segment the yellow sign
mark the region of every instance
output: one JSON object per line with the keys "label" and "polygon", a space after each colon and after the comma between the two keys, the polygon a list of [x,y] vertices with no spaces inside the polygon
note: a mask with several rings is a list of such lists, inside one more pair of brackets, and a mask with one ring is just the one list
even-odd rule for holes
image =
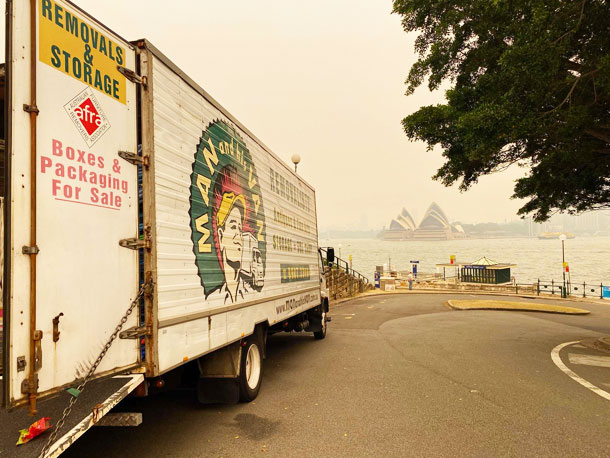
{"label": "yellow sign", "polygon": [[54,0],[39,0],[39,60],[44,63],[76,79],[124,104],[126,103],[126,78],[118,71],[117,66],[124,66],[126,53],[125,49],[99,30]]}
{"label": "yellow sign", "polygon": [[563,268],[568,267],[568,263],[567,262],[563,262],[563,267],[565,267]]}

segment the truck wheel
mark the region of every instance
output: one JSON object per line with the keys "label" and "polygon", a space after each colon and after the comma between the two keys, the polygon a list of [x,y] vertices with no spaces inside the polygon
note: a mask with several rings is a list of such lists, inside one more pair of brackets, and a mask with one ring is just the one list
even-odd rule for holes
{"label": "truck wheel", "polygon": [[256,398],[260,389],[262,378],[262,354],[260,344],[254,335],[246,340],[246,345],[242,349],[239,382],[240,402],[250,402]]}
{"label": "truck wheel", "polygon": [[312,334],[314,334],[314,338],[318,340],[324,339],[326,336],[327,331],[326,312],[323,312],[321,318],[321,324],[322,328],[320,331],[316,331]]}

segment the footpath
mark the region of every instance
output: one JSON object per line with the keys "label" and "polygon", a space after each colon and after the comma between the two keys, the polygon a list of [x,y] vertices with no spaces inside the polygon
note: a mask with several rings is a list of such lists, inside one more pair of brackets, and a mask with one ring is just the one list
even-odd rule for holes
{"label": "footpath", "polygon": [[[567,305],[582,305],[594,303],[610,306],[610,301],[589,297],[585,298],[573,296],[562,298],[558,295],[546,294],[517,294],[506,291],[487,291],[476,289],[471,290],[461,289],[420,288],[416,287],[411,290],[400,287],[392,291],[382,291],[378,289],[370,289],[360,292],[356,290],[352,295],[334,298],[331,296],[330,306],[333,307],[349,300],[377,296],[434,294],[432,295],[454,295],[458,298],[448,301],[448,305],[457,310],[500,310],[535,311],[549,313],[578,314],[589,314],[588,310]],[[490,300],[457,300],[461,296],[473,296],[487,296]],[[530,302],[501,300],[500,298],[516,298],[532,300]],[[549,299],[557,303],[548,304]]]}

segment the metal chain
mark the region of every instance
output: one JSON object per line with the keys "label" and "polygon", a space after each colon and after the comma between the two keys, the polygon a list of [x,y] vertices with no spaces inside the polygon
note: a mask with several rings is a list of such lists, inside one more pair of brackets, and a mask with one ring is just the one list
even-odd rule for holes
{"label": "metal chain", "polygon": [[[116,327],[113,333],[109,338],[99,355],[89,370],[87,374],[77,387],[80,395],[108,351],[124,325],[152,282],[153,281],[149,280],[143,284],[138,293]],[[58,432],[60,431],[64,424],[78,398],[74,396],[72,396],[67,407],[63,411],[62,416],[55,426],[52,433],[40,453],[39,458],[44,458],[48,452],[50,447],[56,440]],[[70,437],[70,443],[73,436],[80,432],[81,427],[72,433]]]}

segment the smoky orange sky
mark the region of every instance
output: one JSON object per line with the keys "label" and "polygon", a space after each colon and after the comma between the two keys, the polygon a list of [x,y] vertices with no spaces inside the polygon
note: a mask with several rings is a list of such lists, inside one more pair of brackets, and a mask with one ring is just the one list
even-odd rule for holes
{"label": "smoky orange sky", "polygon": [[460,193],[456,187],[447,188],[430,178],[443,162],[440,149],[427,152],[425,144],[410,142],[401,129],[401,118],[425,105],[443,102],[443,92],[430,93],[426,86],[406,98],[404,80],[416,56],[413,50],[414,35],[407,35],[402,29],[399,16],[391,14],[392,2],[388,0],[215,0],[134,1],[114,0],[75,0],[77,4],[127,40],[147,38],[215,98],[288,164],[292,154],[298,153],[302,159],[298,172],[317,189],[319,228],[376,229],[388,224],[405,206],[418,223],[431,201],[436,201],[453,221],[472,222],[515,220],[520,201],[510,200],[514,179],[525,172],[518,168],[483,179],[468,193]]}

